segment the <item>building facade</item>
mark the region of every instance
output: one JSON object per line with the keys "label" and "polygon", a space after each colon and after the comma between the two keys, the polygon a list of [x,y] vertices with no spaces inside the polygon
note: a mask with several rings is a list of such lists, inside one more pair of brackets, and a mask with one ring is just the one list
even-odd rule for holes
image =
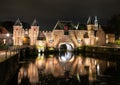
{"label": "building facade", "polygon": [[54,31],[48,32],[46,32],[44,33],[46,37],[46,46],[49,47],[60,48],[62,44],[63,45],[65,44],[68,49],[69,47],[71,51],[72,49],[70,48],[75,48],[86,45],[89,46],[93,46],[98,45],[96,46],[104,45],[106,42],[106,37],[105,33],[99,24],[98,23],[97,18],[96,16],[93,24],[92,21],[90,17],[89,18],[87,22],[87,25],[82,26],[78,23],[77,25],[74,25],[73,22],[69,21],[58,21],[53,30]]}
{"label": "building facade", "polygon": [[35,45],[36,43],[36,42],[38,35],[39,31],[39,27],[35,19],[31,25],[31,27],[28,31],[28,29],[24,29],[22,24],[19,19],[18,19],[15,23],[13,27],[13,45],[21,45],[19,46],[26,44],[31,45]]}
{"label": "building facade", "polygon": [[[106,41],[105,37],[105,33],[102,29],[100,25],[98,23],[97,17],[95,17],[94,22],[93,24],[92,21],[90,17],[89,16],[87,23],[87,25],[82,26],[78,23],[77,25],[74,25],[72,21],[58,21],[52,31],[41,31],[38,24],[37,25],[37,21],[35,19],[33,22],[30,29],[28,30],[24,30],[22,24],[19,19],[16,21],[13,27],[13,42],[14,40],[13,44],[16,45],[24,45],[25,42],[24,37],[27,36],[29,37],[29,45],[41,45],[42,48],[41,49],[48,47],[49,48],[60,48],[61,45],[65,45],[71,50],[73,48],[79,47],[85,45],[91,46],[96,45],[104,45]],[[44,40],[43,38],[44,35]],[[38,38],[39,36],[39,40]]]}

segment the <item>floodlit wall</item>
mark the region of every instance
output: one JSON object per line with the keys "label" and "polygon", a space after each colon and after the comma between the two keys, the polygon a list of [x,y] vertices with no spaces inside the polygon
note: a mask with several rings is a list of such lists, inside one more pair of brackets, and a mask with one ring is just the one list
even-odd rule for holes
{"label": "floodlit wall", "polygon": [[97,45],[104,45],[106,42],[106,35],[102,28],[100,27],[102,26],[99,26],[99,30],[98,30],[96,35],[97,37],[96,36],[96,41]]}
{"label": "floodlit wall", "polygon": [[13,29],[13,45],[23,45],[23,41],[24,33],[24,28],[23,30],[22,26],[14,26]]}

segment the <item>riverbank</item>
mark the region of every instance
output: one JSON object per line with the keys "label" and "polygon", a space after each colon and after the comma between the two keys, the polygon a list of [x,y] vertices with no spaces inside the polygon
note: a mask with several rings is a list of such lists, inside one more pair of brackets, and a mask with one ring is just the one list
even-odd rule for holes
{"label": "riverbank", "polygon": [[75,52],[84,52],[97,53],[111,54],[116,55],[120,55],[120,46],[83,46],[81,47],[80,47],[76,49],[75,48]]}
{"label": "riverbank", "polygon": [[[0,84],[3,85],[7,83],[6,81],[9,81],[14,74],[16,72],[17,72],[19,61],[25,59],[30,59],[34,58],[33,59],[37,56],[38,56],[38,52],[36,48],[34,47],[27,46],[25,47],[20,47],[16,48],[13,50],[4,50],[0,51],[0,61],[1,59],[0,66],[0,82],[1,82]],[[119,61],[120,59],[119,54],[120,56],[120,47],[116,46],[118,47],[110,46],[84,46],[79,48],[78,48],[73,51],[74,55],[78,55],[79,54],[84,56],[82,57],[93,57],[99,59],[113,61]],[[54,49],[53,49],[51,50],[47,50],[44,52],[43,52],[45,55],[46,56],[51,54],[55,55],[59,55],[59,50],[57,49],[58,50]],[[103,56],[104,55],[106,56]]]}
{"label": "riverbank", "polygon": [[[4,57],[2,56],[0,56],[0,59],[2,59],[4,60],[2,60],[2,62],[0,62],[0,85],[7,85],[7,83],[8,83],[11,78],[12,80],[12,78],[17,71],[19,64],[18,66],[19,62],[19,59],[18,54],[12,55],[10,57],[10,53],[7,58],[4,59],[2,58]],[[7,52],[7,54],[8,54],[8,53]],[[6,54],[5,55],[6,57]]]}

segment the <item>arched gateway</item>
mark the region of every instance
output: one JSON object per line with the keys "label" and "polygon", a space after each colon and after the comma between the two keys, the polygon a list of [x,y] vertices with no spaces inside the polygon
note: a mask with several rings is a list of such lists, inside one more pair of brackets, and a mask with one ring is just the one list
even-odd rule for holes
{"label": "arched gateway", "polygon": [[62,42],[58,44],[58,47],[59,51],[73,51],[74,49],[74,44],[71,42]]}

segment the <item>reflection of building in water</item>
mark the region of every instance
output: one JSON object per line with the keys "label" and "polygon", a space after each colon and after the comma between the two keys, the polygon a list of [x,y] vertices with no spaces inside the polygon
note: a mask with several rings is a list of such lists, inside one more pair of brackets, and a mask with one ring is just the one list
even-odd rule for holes
{"label": "reflection of building in water", "polygon": [[[31,63],[30,63],[28,67],[24,68],[22,67],[19,72],[18,75],[18,84],[22,83],[23,78],[24,79],[28,79],[28,82],[32,83],[30,84],[34,84],[38,83],[39,80],[38,75],[38,70],[35,64]],[[26,82],[26,81],[25,80],[25,82]]]}
{"label": "reflection of building in water", "polygon": [[86,58],[84,63],[87,68],[88,66],[89,70],[88,69],[89,76],[89,80],[95,80],[96,76],[96,60],[94,59]]}
{"label": "reflection of building in water", "polygon": [[83,60],[83,58],[78,56],[78,57],[75,58],[75,60],[72,65],[71,73],[73,76],[74,72],[75,74],[86,75],[86,71],[84,67]]}
{"label": "reflection of building in water", "polygon": [[46,64],[45,73],[47,74],[51,74],[55,77],[62,76],[63,74],[63,67],[59,64],[58,60],[54,57],[51,57],[46,60]]}
{"label": "reflection of building in water", "polygon": [[39,53],[37,58],[35,62],[36,65],[39,70],[43,70],[45,67],[45,58],[44,54],[41,54]]}
{"label": "reflection of building in water", "polygon": [[58,55],[58,60],[60,64],[63,68],[64,72],[70,72],[72,64],[72,63],[74,60],[74,56],[72,52],[67,52],[69,51],[65,52],[60,52],[59,57]]}
{"label": "reflection of building in water", "polygon": [[31,83],[35,83],[34,84],[38,82],[39,81],[38,76],[38,70],[36,65],[32,63],[30,63],[28,69],[28,77]]}
{"label": "reflection of building in water", "polygon": [[[68,80],[68,78],[75,78],[80,82],[81,77],[85,77],[84,76],[88,78],[90,82],[91,81],[95,81],[96,79],[96,75],[100,75],[103,74],[109,70],[108,68],[110,67],[114,67],[117,65],[113,62],[110,62],[96,59],[87,57],[83,57],[82,55],[73,56],[72,54],[68,54],[72,56],[68,58],[68,56],[64,54],[62,55],[56,56],[51,54],[47,56],[44,56],[44,54],[38,54],[38,55],[34,63],[33,62],[26,66],[21,67],[20,71],[19,69],[18,79],[18,83],[20,84],[23,78],[28,78],[30,83],[34,84],[38,83],[40,80],[40,78],[44,76],[45,77],[52,75],[55,78],[60,78],[58,77],[66,79],[66,75]],[[60,58],[63,57],[65,58]]]}
{"label": "reflection of building in water", "polygon": [[18,75],[18,84],[20,84],[21,83],[23,78],[28,76],[27,73],[27,69],[22,67],[19,72]]}
{"label": "reflection of building in water", "polygon": [[59,55],[59,62],[65,63],[68,62],[73,61],[74,57],[73,53],[71,52],[67,52],[69,51],[65,52],[60,52]]}

